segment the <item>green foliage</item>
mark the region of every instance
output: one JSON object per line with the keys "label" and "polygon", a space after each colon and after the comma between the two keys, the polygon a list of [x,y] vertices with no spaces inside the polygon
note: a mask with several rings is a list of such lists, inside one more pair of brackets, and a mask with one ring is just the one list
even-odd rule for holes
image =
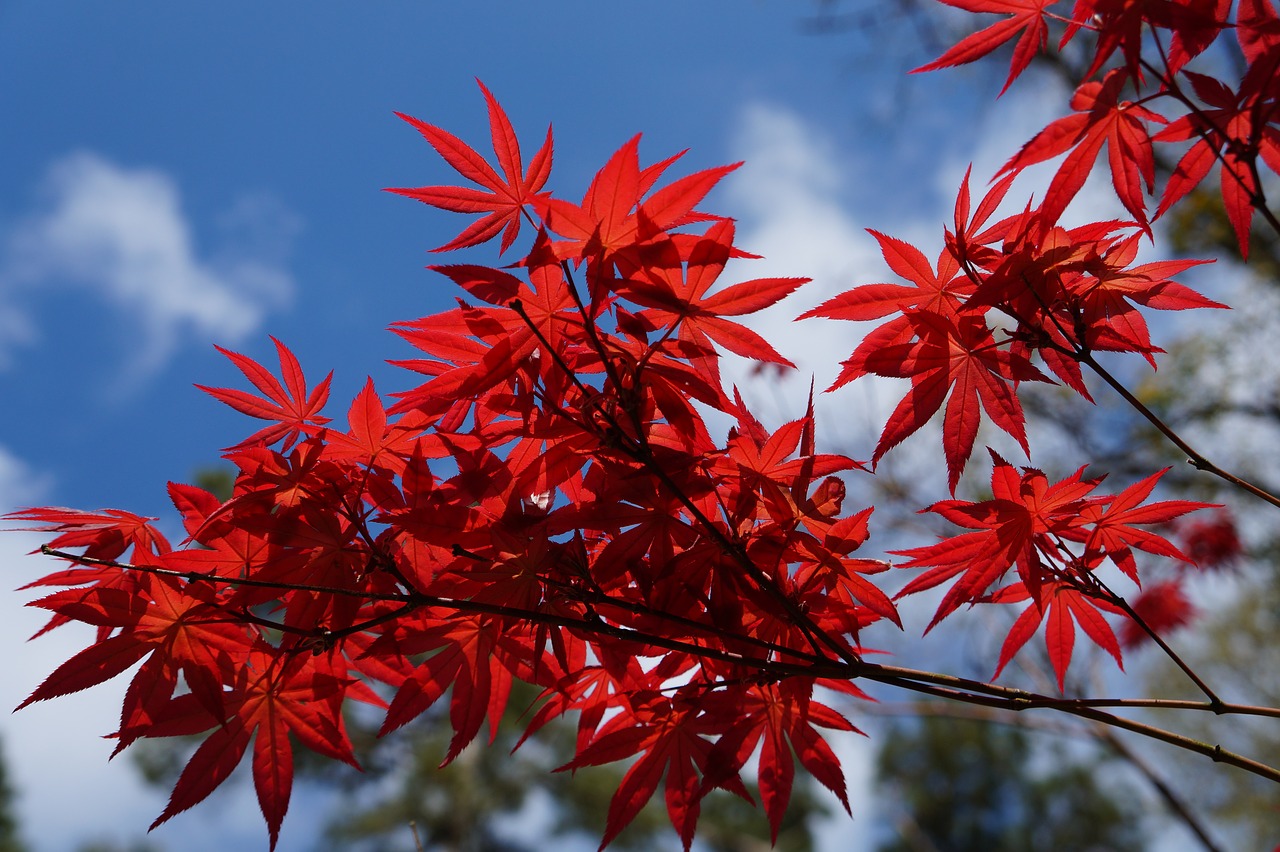
{"label": "green foliage", "polygon": [[893,835],[878,846],[878,852],[1014,852],[1055,849],[1076,852],[1139,852],[1145,848],[1138,797],[1110,773],[1098,771],[1106,764],[1098,758],[1080,759],[1063,747],[1047,748],[1023,728],[949,716],[924,716],[916,721],[894,725],[884,738],[877,765],[880,797]]}
{"label": "green foliage", "polygon": [[193,477],[193,483],[215,495],[221,501],[229,500],[234,490],[235,478],[235,471],[225,466],[210,466],[198,470]]}
{"label": "green foliage", "polygon": [[[1232,607],[1207,615],[1197,628],[1198,641],[1181,652],[1191,666],[1212,671],[1223,694],[1237,700],[1273,706],[1280,698],[1280,569],[1276,568],[1280,542],[1273,540],[1270,553],[1254,555],[1265,558],[1266,567],[1238,581],[1241,591]],[[1212,784],[1203,784],[1193,764],[1171,754],[1178,771],[1168,773],[1176,788],[1202,812],[1211,816],[1232,842],[1232,849],[1272,849],[1280,839],[1280,795],[1275,786],[1241,773],[1225,773]],[[1211,719],[1187,719],[1180,729],[1183,734],[1219,742],[1224,749],[1247,748],[1260,760],[1273,765],[1280,760],[1280,742],[1276,742],[1273,719],[1241,719],[1227,728],[1211,730]],[[1170,695],[1193,695],[1185,678],[1170,665],[1153,669],[1150,680]]]}
{"label": "green foliage", "polygon": [[15,794],[8,777],[7,765],[0,754],[0,852],[25,852],[28,848],[21,838],[14,803]]}

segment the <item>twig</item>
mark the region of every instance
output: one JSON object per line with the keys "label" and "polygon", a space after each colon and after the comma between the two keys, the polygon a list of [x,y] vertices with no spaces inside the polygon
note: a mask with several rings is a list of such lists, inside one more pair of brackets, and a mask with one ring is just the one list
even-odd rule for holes
{"label": "twig", "polygon": [[[42,553],[82,564],[145,572],[196,581],[360,596],[370,600],[390,600],[457,611],[506,617],[526,622],[569,628],[744,666],[780,680],[789,677],[823,678],[853,681],[861,678],[935,697],[1018,712],[1030,709],[1050,709],[1142,735],[1244,770],[1279,783],[1280,770],[1222,748],[1149,725],[1104,712],[1100,707],[1126,708],[1157,707],[1280,717],[1280,709],[1239,707],[1235,705],[1141,699],[1076,699],[1058,698],[944,674],[869,663],[861,660],[819,662],[801,665],[753,657],[615,625],[599,619],[580,619],[484,602],[411,593],[397,596],[302,584],[243,580],[86,557],[43,546]],[[317,639],[329,633],[319,630],[315,632]],[[736,634],[722,633],[722,637],[735,638]]]}

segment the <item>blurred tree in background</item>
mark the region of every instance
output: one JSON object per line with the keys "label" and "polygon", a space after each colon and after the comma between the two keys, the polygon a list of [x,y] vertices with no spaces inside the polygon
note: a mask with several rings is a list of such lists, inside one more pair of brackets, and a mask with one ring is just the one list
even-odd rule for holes
{"label": "blurred tree in background", "polygon": [[9,780],[7,765],[3,758],[3,753],[0,749],[0,852],[27,852],[28,848],[22,839],[15,809],[15,792]]}
{"label": "blurred tree in background", "polygon": [[1140,798],[1128,782],[1117,780],[1111,761],[1094,754],[1081,755],[1062,741],[1046,745],[1025,728],[983,720],[937,714],[895,723],[884,733],[876,768],[883,831],[894,835],[877,845],[877,852],[1020,852],[1055,849],[1076,852],[1138,852],[1147,849]]}

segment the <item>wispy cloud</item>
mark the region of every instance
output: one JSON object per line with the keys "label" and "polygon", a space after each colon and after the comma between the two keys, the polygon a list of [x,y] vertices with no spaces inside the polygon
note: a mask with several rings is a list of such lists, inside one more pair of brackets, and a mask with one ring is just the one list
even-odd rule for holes
{"label": "wispy cloud", "polygon": [[[819,394],[837,378],[841,360],[847,358],[870,326],[818,319],[793,321],[800,313],[854,286],[886,280],[888,273],[874,240],[864,229],[885,224],[860,220],[838,153],[823,133],[784,108],[756,103],[744,110],[736,136],[736,153],[747,162],[729,185],[731,209],[742,218],[738,242],[748,250],[765,256],[763,261],[747,261],[734,268],[730,281],[748,277],[803,276],[814,280],[784,301],[746,321],[800,368],[779,380],[753,381],[745,364],[732,365],[727,372],[760,411],[777,413],[767,419],[777,423],[803,415],[812,377]],[[908,385],[896,380],[867,377],[833,394],[821,394],[817,400],[820,440],[853,455],[868,456],[881,427]]]}
{"label": "wispy cloud", "polygon": [[[93,153],[79,152],[53,163],[43,182],[40,203],[22,217],[0,245],[0,305],[0,367],[12,364],[17,346],[39,343],[37,328],[53,324],[40,321],[57,313],[56,303],[45,296],[82,298],[85,293],[112,309],[111,323],[129,330],[137,339],[121,370],[122,381],[130,385],[159,369],[186,340],[236,341],[258,328],[267,312],[286,304],[294,287],[282,251],[297,223],[283,208],[264,199],[248,199],[228,214],[227,226],[234,232],[208,251],[200,251],[174,179],[160,170],[123,168]],[[251,239],[245,237],[257,227],[260,233]]]}

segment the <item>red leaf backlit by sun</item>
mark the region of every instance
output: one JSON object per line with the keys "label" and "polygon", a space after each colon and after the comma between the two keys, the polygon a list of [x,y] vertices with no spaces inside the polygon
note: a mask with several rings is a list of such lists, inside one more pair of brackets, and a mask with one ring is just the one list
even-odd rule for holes
{"label": "red leaf backlit by sun", "polygon": [[485,214],[450,241],[434,250],[442,252],[480,244],[502,232],[500,251],[504,252],[513,244],[519,233],[524,207],[533,203],[547,181],[552,165],[552,132],[549,127],[545,140],[524,171],[517,137],[505,112],[483,83],[479,84],[488,105],[491,137],[498,168],[494,167],[472,148],[449,132],[404,114],[396,113],[420,132],[442,158],[462,176],[482,188],[435,186],[411,188],[393,188],[388,191],[418,200],[435,207],[458,213]]}

